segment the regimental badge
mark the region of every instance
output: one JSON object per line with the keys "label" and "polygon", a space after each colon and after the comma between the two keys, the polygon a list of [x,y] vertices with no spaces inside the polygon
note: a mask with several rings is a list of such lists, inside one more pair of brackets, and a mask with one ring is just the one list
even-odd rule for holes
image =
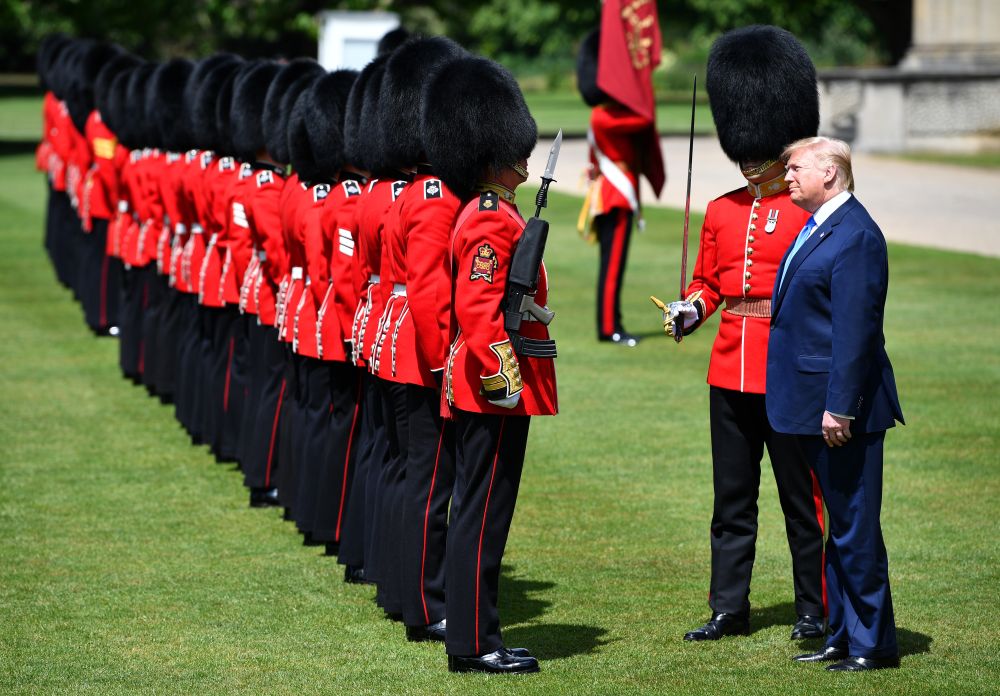
{"label": "regimental badge", "polygon": [[258,173],[256,179],[257,186],[260,187],[274,182],[273,173],[269,170],[263,170]]}
{"label": "regimental badge", "polygon": [[493,282],[494,272],[498,266],[498,262],[495,252],[489,244],[483,243],[478,248],[478,252],[473,261],[470,276],[470,281],[482,279],[491,285]]}
{"label": "regimental badge", "polygon": [[442,198],[442,189],[440,180],[436,179],[430,179],[425,181],[424,186],[424,200]]}
{"label": "regimental badge", "polygon": [[326,198],[329,193],[330,189],[330,184],[322,183],[314,186],[313,189],[313,196],[314,202],[318,202]]}
{"label": "regimental badge", "polygon": [[253,174],[253,169],[251,164],[245,162],[241,164],[239,175],[239,180],[245,179],[249,177]]}
{"label": "regimental badge", "polygon": [[214,153],[210,151],[206,151],[201,154],[200,163],[202,170],[207,170],[211,164],[214,158]]}
{"label": "regimental badge", "polygon": [[233,157],[222,157],[219,162],[219,171],[222,172],[234,169],[235,165],[235,161]]}
{"label": "regimental badge", "polygon": [[357,181],[353,180],[347,180],[342,182],[342,186],[346,197],[351,197],[361,195],[361,190]]}
{"label": "regimental badge", "polygon": [[767,222],[765,227],[765,231],[767,234],[771,234],[775,231],[778,220],[779,212],[781,211],[774,209],[770,209],[768,212]]}
{"label": "regimental badge", "polygon": [[392,200],[395,201],[404,189],[407,183],[406,181],[394,181],[392,184]]}
{"label": "regimental badge", "polygon": [[481,194],[479,204],[479,211],[486,211],[497,210],[499,207],[499,197],[494,191],[486,191]]}
{"label": "regimental badge", "polygon": [[198,155],[198,150],[192,149],[185,153],[185,162],[188,163],[194,162]]}

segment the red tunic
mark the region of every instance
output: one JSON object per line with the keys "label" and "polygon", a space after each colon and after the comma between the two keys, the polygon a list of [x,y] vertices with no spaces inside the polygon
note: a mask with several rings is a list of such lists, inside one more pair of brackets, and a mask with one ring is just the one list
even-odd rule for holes
{"label": "red tunic", "polygon": [[213,152],[192,150],[184,155],[184,173],[181,188],[181,202],[188,229],[190,234],[184,246],[181,263],[181,273],[185,280],[189,293],[199,294],[200,271],[203,263],[208,242],[205,236],[204,222],[206,203],[204,178],[214,159]]}
{"label": "red tunic", "polygon": [[335,183],[324,202],[320,223],[322,238],[320,254],[307,254],[307,266],[314,298],[323,295],[318,306],[316,328],[319,357],[325,360],[344,361],[350,359],[345,350],[345,342],[351,341],[351,329],[358,302],[360,285],[357,281],[355,212],[362,193],[362,183],[352,178]]}
{"label": "red tunic", "polygon": [[359,277],[360,281],[359,297],[352,325],[352,339],[354,346],[356,364],[369,364],[372,349],[379,331],[379,322],[384,310],[380,286],[382,230],[384,225],[385,213],[403,191],[408,182],[401,180],[394,181],[373,179],[369,184],[366,192],[357,205],[355,213]]}
{"label": "red tunic", "polygon": [[289,267],[282,236],[280,201],[285,179],[278,166],[256,166],[249,189],[245,206],[246,216],[255,245],[258,250],[259,270],[253,275],[253,299],[261,324],[274,326],[276,319],[276,297],[278,288]]}
{"label": "red tunic", "polygon": [[36,150],[35,163],[37,171],[45,172],[51,175],[55,161],[52,142],[53,138],[58,137],[57,128],[57,120],[59,109],[59,100],[51,90],[46,92],[43,99],[42,120],[43,127],[40,141]]}
{"label": "red tunic", "polygon": [[[317,339],[317,310],[321,303],[328,283],[323,276],[322,268],[328,268],[323,251],[322,213],[325,201],[332,187],[327,183],[317,183],[310,186],[301,205],[297,229],[293,239],[303,270],[303,287],[297,302],[288,306],[292,317],[285,322],[292,325],[289,331],[293,337],[293,351],[303,356],[315,358],[320,357]],[[318,275],[317,281],[312,279]]]}
{"label": "red tunic", "polygon": [[388,281],[405,286],[405,293],[399,301],[389,333],[392,340],[383,346],[379,375],[395,381],[429,387],[438,385],[433,373],[444,368],[448,350],[452,287],[450,251],[451,234],[461,202],[440,180],[428,174],[419,174],[407,188],[388,214],[396,219],[385,228],[390,237],[383,246],[383,270],[386,266],[387,249],[392,260]]}
{"label": "red tunic", "polygon": [[296,173],[292,173],[287,179],[279,201],[281,216],[281,231],[284,248],[287,255],[288,263],[280,280],[277,297],[276,325],[279,331],[279,340],[288,343],[293,343],[294,335],[292,328],[294,313],[304,288],[304,273],[305,255],[301,241],[299,224],[302,212],[308,201],[309,189],[308,185],[300,181]]}
{"label": "red tunic", "polygon": [[[503,308],[507,276],[512,254],[526,224],[515,207],[490,192],[468,202],[458,218],[452,240],[453,305],[453,337],[445,370],[444,411],[449,406],[471,412],[504,415],[554,415],[558,410],[554,360],[513,355],[504,325]],[[498,382],[504,383],[507,394],[521,393],[515,408],[508,409],[491,404],[481,392],[486,388],[494,388]],[[524,321],[521,334],[533,339],[549,339],[548,328],[540,322]],[[535,302],[543,307],[547,301],[547,275],[543,264],[540,270]]]}
{"label": "red tunic", "polygon": [[230,203],[226,196],[231,184],[236,180],[237,170],[233,157],[223,157],[213,163],[204,173],[203,180],[205,195],[204,223],[208,237],[208,244],[199,274],[199,304],[211,307],[221,307],[225,305],[222,281],[222,274],[225,266]]}
{"label": "red tunic", "polygon": [[117,201],[115,215],[109,227],[107,247],[109,255],[119,259],[123,259],[123,241],[130,226],[135,225],[130,189],[130,181],[134,176],[134,163],[137,157],[137,151],[129,151],[119,143],[118,148],[120,162],[119,167],[119,175],[116,183],[117,189],[115,195]]}
{"label": "red tunic", "polygon": [[106,127],[98,111],[93,110],[88,118],[85,131],[91,155],[91,166],[85,177],[81,216],[85,229],[91,229],[91,221],[95,218],[105,220],[111,219],[114,209],[113,199],[117,194],[118,162],[118,143],[114,134]]}
{"label": "red tunic", "polygon": [[51,126],[49,132],[49,142],[51,146],[48,169],[51,182],[55,191],[66,192],[66,171],[73,145],[72,134],[75,129],[70,118],[65,102],[57,101],[51,115]]}
{"label": "red tunic", "polygon": [[223,270],[223,290],[225,301],[230,302],[233,287],[236,287],[236,301],[242,313],[256,314],[256,305],[252,300],[253,277],[257,264],[257,252],[246,215],[246,202],[254,183],[252,166],[248,163],[241,163],[235,182],[228,193],[229,209],[227,263]]}
{"label": "red tunic", "polygon": [[[705,318],[729,300],[729,305],[743,299],[770,300],[780,260],[808,218],[810,214],[793,204],[782,181],[776,180],[751,192],[745,187],[719,197],[709,204],[701,233],[698,256],[687,296],[700,289]],[[707,380],[710,385],[732,390],[764,394],[770,316],[744,316],[747,310],[734,307],[734,311],[723,310],[718,334],[713,346]],[[754,195],[767,193],[768,188],[775,192],[768,195]]]}

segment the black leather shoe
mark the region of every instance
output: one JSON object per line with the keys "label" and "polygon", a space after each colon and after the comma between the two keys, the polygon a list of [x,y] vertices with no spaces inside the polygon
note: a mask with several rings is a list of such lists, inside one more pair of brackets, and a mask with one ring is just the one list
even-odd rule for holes
{"label": "black leather shoe", "polygon": [[816,638],[822,638],[825,634],[825,623],[823,618],[809,615],[800,615],[792,630],[791,635],[792,640]]}
{"label": "black leather shoe", "polygon": [[841,661],[826,667],[827,671],[842,672],[854,672],[874,670],[889,668],[898,668],[900,665],[899,657],[895,656],[882,658],[869,658],[857,657],[851,656]]}
{"label": "black leather shoe", "polygon": [[444,642],[446,637],[446,619],[427,625],[419,626],[406,626],[406,637],[409,642],[422,642],[429,641]]}
{"label": "black leather shoe", "polygon": [[801,654],[794,657],[792,659],[799,662],[808,663],[814,663],[845,660],[849,655],[847,648],[841,648],[827,645],[817,652]]}
{"label": "black leather shoe", "polygon": [[535,673],[539,671],[538,661],[533,657],[517,657],[505,649],[501,648],[494,652],[479,656],[471,656],[467,657],[448,655],[448,671],[457,673],[472,672],[503,674]]}
{"label": "black leather shoe", "polygon": [[345,565],[344,582],[351,584],[374,584],[366,578],[364,568],[359,566]]}
{"label": "black leather shoe", "polygon": [[623,331],[619,332],[616,332],[608,336],[602,336],[598,339],[603,342],[609,342],[628,347],[636,347],[639,341],[639,337],[635,336]]}
{"label": "black leather shoe", "polygon": [[277,488],[251,488],[250,495],[250,507],[270,507],[279,506],[278,496],[278,492]]}
{"label": "black leather shoe", "polygon": [[686,633],[684,637],[685,641],[695,641],[716,640],[728,635],[744,635],[749,634],[749,622],[747,616],[727,613],[715,613],[707,623],[700,627]]}
{"label": "black leather shoe", "polygon": [[529,651],[525,648],[507,648],[505,647],[501,649],[507,651],[507,653],[516,657],[533,657]]}

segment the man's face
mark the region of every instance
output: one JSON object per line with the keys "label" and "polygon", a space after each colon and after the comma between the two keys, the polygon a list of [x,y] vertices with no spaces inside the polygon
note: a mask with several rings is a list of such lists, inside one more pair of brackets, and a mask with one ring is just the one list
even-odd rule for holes
{"label": "man's face", "polygon": [[810,212],[815,212],[826,200],[836,173],[836,168],[832,164],[824,166],[819,160],[812,148],[803,148],[793,152],[787,163],[787,168],[785,179],[789,184],[790,199],[798,206]]}

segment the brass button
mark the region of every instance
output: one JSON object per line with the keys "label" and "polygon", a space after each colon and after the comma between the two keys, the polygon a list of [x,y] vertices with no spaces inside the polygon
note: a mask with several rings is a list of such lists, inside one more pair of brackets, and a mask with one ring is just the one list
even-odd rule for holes
{"label": "brass button", "polygon": [[755,241],[755,237],[752,235],[751,234],[748,238],[748,242],[751,243],[752,243]]}
{"label": "brass button", "polygon": [[755,231],[756,229],[756,225],[751,223],[749,227],[750,231]]}
{"label": "brass button", "polygon": [[753,263],[752,259],[747,259],[746,264],[748,267],[753,265]]}
{"label": "brass button", "polygon": [[758,215],[755,213],[754,212],[751,216],[751,220],[755,220],[758,219]]}
{"label": "brass button", "polygon": [[746,271],[745,273],[745,277],[746,279],[750,279],[752,276],[751,272],[750,271]]}
{"label": "brass button", "polygon": [[748,255],[752,255],[754,253],[754,249],[751,247],[747,247],[747,249],[746,251]]}
{"label": "brass button", "polygon": [[751,289],[751,285],[749,284],[745,284],[744,286],[744,290],[745,292],[749,292]]}
{"label": "brass button", "polygon": [[753,204],[754,209],[760,208],[762,206],[761,205],[760,201],[756,200],[755,200]]}

